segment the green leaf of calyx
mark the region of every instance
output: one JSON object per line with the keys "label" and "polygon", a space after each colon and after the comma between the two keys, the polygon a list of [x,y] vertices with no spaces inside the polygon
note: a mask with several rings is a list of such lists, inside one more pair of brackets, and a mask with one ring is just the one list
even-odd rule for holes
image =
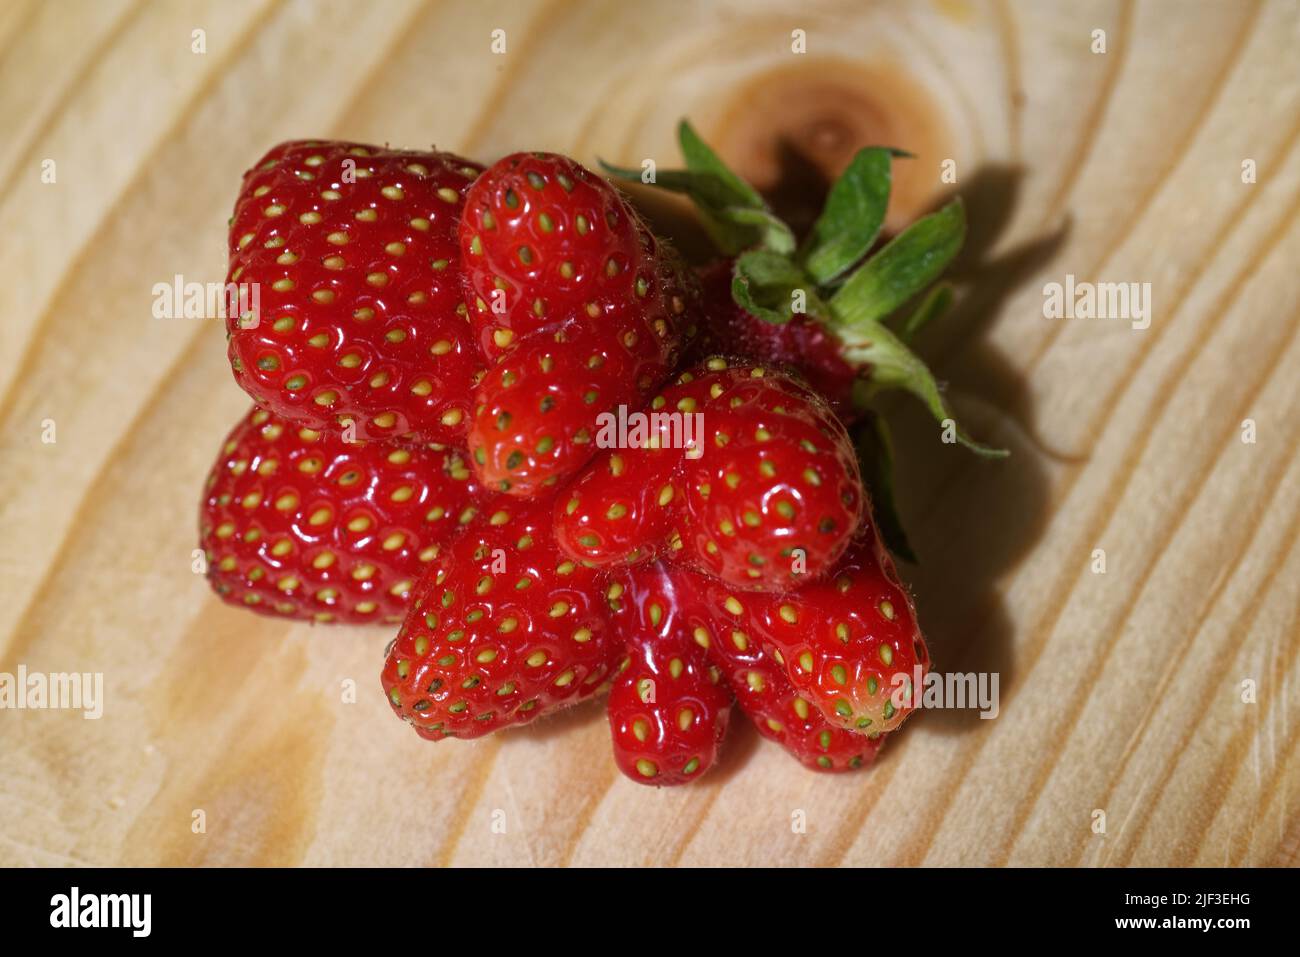
{"label": "green leaf of calyx", "polygon": [[892,151],[886,148],[873,147],[859,151],[831,188],[822,211],[806,241],[802,261],[810,276],[820,285],[833,283],[865,255],[877,237],[885,216],[891,188],[891,171]]}
{"label": "green leaf of calyx", "polygon": [[870,385],[873,392],[894,388],[904,389],[919,398],[941,424],[951,423],[957,441],[972,451],[989,458],[1000,458],[1008,455],[1007,450],[989,447],[974,440],[958,425],[946,406],[937,383],[927,366],[885,325],[874,319],[834,328],[841,344],[841,355],[852,365],[870,368]]}
{"label": "green leaf of calyx", "polygon": [[742,226],[750,226],[757,230],[760,236],[759,244],[765,249],[787,257],[795,252],[796,241],[793,233],[785,223],[766,209],[756,209],[744,207],[729,207],[721,212],[727,222]]}
{"label": "green leaf of calyx", "polygon": [[787,257],[760,247],[738,255],[733,269],[732,294],[735,301],[750,313],[768,322],[782,324],[789,322],[793,315],[796,295],[802,293],[803,307],[802,311],[824,316],[828,308],[819,298],[805,274]]}
{"label": "green leaf of calyx", "polygon": [[645,183],[642,170],[613,165],[601,160],[600,165],[607,174],[629,182],[643,183],[687,195],[701,212],[703,224],[711,239],[721,250],[730,255],[759,244],[761,240],[761,231],[751,224],[736,221],[725,213],[734,197],[717,177],[707,174],[699,174],[684,170],[670,170],[656,171],[653,182]]}
{"label": "green leaf of calyx", "polygon": [[960,199],[955,199],[938,211],[915,222],[852,273],[831,300],[835,323],[846,328],[881,320],[936,279],[959,250],[965,237],[964,209]]}
{"label": "green leaf of calyx", "polygon": [[892,554],[914,564],[917,560],[907,538],[897,509],[893,476],[894,462],[893,443],[886,421],[879,413],[871,413],[858,427],[856,437],[857,451],[865,482],[870,493],[872,515],[882,540]]}
{"label": "green leaf of calyx", "polygon": [[731,197],[727,205],[763,209],[765,204],[762,198],[752,186],[730,169],[698,135],[684,118],[679,124],[678,131],[679,142],[688,170],[693,173],[709,175],[716,178]]}
{"label": "green leaf of calyx", "polygon": [[899,337],[905,342],[910,343],[924,326],[947,311],[953,300],[952,288],[946,283],[935,284],[916,307],[898,327]]}
{"label": "green leaf of calyx", "polygon": [[685,170],[655,170],[652,182],[646,183],[643,170],[617,166],[600,161],[602,168],[610,175],[632,182],[640,182],[687,195],[696,204],[711,239],[725,254],[734,256],[744,250],[759,246],[784,254],[792,254],[796,244],[793,234],[786,225],[769,210],[759,193],[727,166],[684,119],[679,126],[679,141],[687,166]]}

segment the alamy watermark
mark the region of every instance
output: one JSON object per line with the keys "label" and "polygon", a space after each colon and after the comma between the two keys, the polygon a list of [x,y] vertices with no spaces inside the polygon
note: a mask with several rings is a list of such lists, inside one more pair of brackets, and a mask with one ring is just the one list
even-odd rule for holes
{"label": "alamy watermark", "polygon": [[85,719],[98,720],[103,715],[103,673],[57,673],[29,672],[25,665],[19,665],[16,674],[0,672],[0,710],[81,710]]}
{"label": "alamy watermark", "polygon": [[[995,719],[1000,712],[999,683],[999,672],[971,672],[967,673],[930,671],[922,674],[922,666],[915,665],[911,676],[904,673],[895,674],[892,679],[891,703],[898,710],[910,706],[916,709],[979,709],[981,719]],[[920,689],[920,694],[915,693],[913,689]]]}
{"label": "alamy watermark", "polygon": [[206,319],[238,317],[241,328],[248,329],[256,328],[260,322],[260,283],[208,282],[186,281],[181,274],[175,274],[170,282],[155,283],[151,290],[153,296],[152,315],[158,319]]}
{"label": "alamy watermark", "polygon": [[1133,330],[1146,330],[1151,324],[1151,282],[1078,282],[1073,274],[1067,274],[1064,283],[1050,282],[1043,286],[1044,303],[1043,316],[1049,319],[1073,318],[1093,319],[1114,319],[1129,320]]}
{"label": "alamy watermark", "polygon": [[134,937],[141,938],[151,936],[151,894],[145,893],[101,894],[83,893],[74,885],[67,894],[56,894],[50,899],[51,912],[49,921],[52,928],[115,928],[130,929]]}
{"label": "alamy watermark", "polygon": [[627,406],[621,405],[614,411],[601,413],[596,418],[597,432],[595,443],[601,449],[622,448],[667,448],[688,449],[688,457],[698,457],[703,448],[704,424],[704,413],[691,411],[651,412],[629,411]]}

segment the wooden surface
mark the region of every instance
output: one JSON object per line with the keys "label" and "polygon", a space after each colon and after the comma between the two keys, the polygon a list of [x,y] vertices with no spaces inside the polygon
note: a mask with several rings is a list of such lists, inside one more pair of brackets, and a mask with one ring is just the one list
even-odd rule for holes
{"label": "wooden surface", "polygon": [[[7,0],[0,20],[0,670],[103,672],[106,698],[101,721],[66,711],[0,711],[0,864],[1296,864],[1300,857],[1300,454],[1300,216],[1300,9],[1295,2],[1006,2],[641,4],[389,0],[319,4]],[[722,766],[693,788],[657,791],[621,780],[608,756],[604,713],[595,705],[481,743],[424,743],[393,719],[377,685],[386,632],[288,626],[221,605],[191,570],[199,486],[222,435],[247,405],[227,370],[220,322],[151,318],[153,283],[224,278],[224,227],[242,171],[274,141],[309,135],[453,148],[485,160],[525,146],[674,166],[673,123],[685,114],[796,218],[819,200],[824,175],[861,143],[885,141],[919,154],[900,169],[895,223],[941,199],[940,162],[953,158],[972,222],[957,311],[921,342],[973,432],[1015,452],[997,465],[938,443],[925,415],[905,401],[890,410],[903,439],[902,505],[924,563],[909,570],[938,668],[1001,673],[1001,716],[922,712],[869,772],[833,779],[804,771],[744,726],[735,728]],[[1042,286],[1069,273],[1084,281],[1151,282],[1155,316],[1145,332],[1124,321],[1044,319]],[[699,237],[669,204],[649,210],[692,251]],[[790,53],[794,28],[807,31],[808,54]],[[506,55],[488,49],[495,28],[506,30]],[[1091,53],[1092,30],[1106,30],[1107,52]],[[206,30],[207,53],[191,52],[193,29]],[[41,183],[43,160],[56,160],[57,182]],[[1243,160],[1257,162],[1258,182],[1242,183]],[[1257,442],[1242,442],[1242,420],[1256,422]],[[1097,548],[1106,550],[1106,574],[1090,570]]]}

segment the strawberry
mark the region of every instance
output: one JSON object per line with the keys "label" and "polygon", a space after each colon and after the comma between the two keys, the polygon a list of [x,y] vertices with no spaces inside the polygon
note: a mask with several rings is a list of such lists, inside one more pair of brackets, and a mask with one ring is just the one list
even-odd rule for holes
{"label": "strawberry", "polygon": [[[846,424],[856,423],[882,391],[901,388],[922,400],[941,426],[941,440],[956,441],[985,457],[1002,457],[1008,453],[976,443],[956,424],[933,374],[909,346],[920,328],[947,309],[953,294],[945,284],[934,285],[965,240],[965,215],[961,200],[956,198],[881,245],[878,241],[890,198],[892,160],[909,155],[883,146],[861,149],[832,186],[820,216],[802,240],[775,215],[757,191],[728,168],[687,122],[678,128],[686,169],[657,171],[657,186],[688,195],[696,204],[705,227],[727,259],[703,271],[706,316],[693,357],[723,352],[775,367],[791,367],[819,391]],[[872,490],[891,548],[904,557],[911,556],[891,499],[888,455],[873,462]],[[888,450],[890,444],[884,419],[874,414],[859,433],[864,444]],[[608,173],[640,182],[642,171],[605,165]]]}
{"label": "strawberry", "polygon": [[607,708],[617,766],[631,779],[643,784],[676,785],[699,779],[714,763],[727,728],[732,699],[718,668],[708,662],[704,648],[697,643],[680,616],[683,599],[676,594],[672,580],[658,564],[623,572],[610,586],[608,595],[614,611],[615,632],[628,650],[611,687]]}
{"label": "strawberry", "polygon": [[229,357],[237,382],[260,405],[286,420],[318,430],[352,426],[358,440],[402,438],[418,442],[463,443],[470,410],[470,395],[484,364],[462,304],[457,229],[465,193],[482,168],[453,154],[400,151],[343,142],[293,141],[277,145],[245,176],[230,225],[229,283],[256,284],[260,308],[228,316]]}
{"label": "strawberry", "polygon": [[739,706],[762,735],[778,743],[805,766],[819,771],[847,771],[871,763],[885,738],[879,733],[865,735],[828,722],[819,709],[798,693],[771,652],[743,631],[732,627],[719,627],[720,619],[693,597],[707,593],[709,585],[700,581],[697,574],[680,568],[672,571],[678,594],[691,596],[678,611],[679,620],[708,651],[709,658],[716,663],[733,692]]}
{"label": "strawberry", "polygon": [[928,650],[916,621],[915,609],[872,525],[865,522],[861,532],[826,580],[812,582],[789,594],[732,594],[725,584],[701,576],[692,592],[740,648],[754,642],[772,655],[799,696],[816,707],[832,726],[867,735],[895,730],[913,710],[915,688],[929,666]]}
{"label": "strawberry", "polygon": [[485,484],[522,497],[534,496],[571,475],[596,451],[593,442],[598,415],[622,405],[636,406],[669,375],[683,347],[695,330],[695,281],[668,247],[659,242],[611,185],[572,160],[554,154],[522,153],[507,156],[490,167],[469,190],[460,232],[465,294],[481,348],[496,363],[477,387],[469,443]]}
{"label": "strawberry", "polygon": [[200,535],[210,581],[223,600],[269,614],[310,620],[358,623],[402,620],[413,583],[462,521],[468,521],[482,496],[461,452],[434,448],[402,448],[344,442],[339,436],[289,424],[266,411],[253,408],[229,434],[208,477],[200,517]]}
{"label": "strawberry", "polygon": [[869,370],[853,367],[844,357],[838,339],[822,324],[805,314],[793,314],[785,324],[766,321],[737,304],[731,292],[736,261],[724,258],[700,270],[705,321],[690,355],[696,361],[715,354],[740,356],[771,367],[794,369],[828,403],[837,416],[848,425],[861,416],[863,410],[855,405],[855,388],[860,390],[868,384]]}
{"label": "strawberry", "polygon": [[845,549],[866,509],[858,465],[845,430],[816,394],[788,377],[751,365],[732,365],[720,358],[682,375],[649,404],[647,416],[662,412],[701,416],[703,431],[694,449],[668,448],[674,437],[661,432],[643,446],[604,453],[557,499],[556,526],[560,545],[573,556],[599,565],[634,560],[672,548],[674,561],[686,563],[739,588],[783,591],[823,574]]}
{"label": "strawberry", "polygon": [[593,694],[610,673],[621,649],[609,636],[609,611],[595,572],[559,552],[551,533],[551,503],[498,500],[493,509],[485,509],[439,555],[416,587],[410,609],[394,643],[390,645],[382,675],[383,686],[395,711],[424,737],[435,740],[450,737],[474,738],[511,725],[522,724]]}

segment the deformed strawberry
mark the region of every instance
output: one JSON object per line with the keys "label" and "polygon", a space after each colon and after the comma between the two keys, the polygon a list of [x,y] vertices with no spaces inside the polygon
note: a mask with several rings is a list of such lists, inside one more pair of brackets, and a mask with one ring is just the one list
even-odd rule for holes
{"label": "deformed strawberry", "polygon": [[741,629],[727,626],[724,618],[706,608],[696,597],[708,592],[708,585],[700,582],[698,574],[684,569],[671,571],[679,595],[690,596],[678,611],[678,618],[699,644],[707,646],[709,656],[722,670],[724,678],[733,691],[737,703],[762,735],[776,742],[807,767],[822,771],[848,771],[870,764],[886,738],[880,733],[865,735],[830,722],[817,707],[795,690],[784,669],[764,646]]}
{"label": "deformed strawberry", "polygon": [[614,612],[615,633],[628,650],[612,685],[607,705],[616,762],[625,775],[642,784],[675,785],[697,780],[713,765],[726,732],[733,696],[683,620],[681,610],[686,598],[677,594],[672,580],[661,566],[651,564],[616,575],[607,593]]}
{"label": "deformed strawberry", "polygon": [[[598,564],[629,562],[670,551],[674,562],[686,563],[739,588],[783,591],[821,576],[844,551],[866,509],[857,461],[845,430],[815,393],[788,377],[757,366],[714,359],[682,376],[650,403],[643,414],[651,421],[649,441],[636,447],[605,452],[557,499],[557,539],[570,555]],[[703,429],[690,448],[673,447],[672,417],[698,415]]]}
{"label": "deformed strawberry", "polygon": [[651,232],[610,184],[565,156],[519,152],[494,163],[469,189],[460,235],[466,294],[481,347],[497,363],[478,386],[469,443],[484,483],[515,495],[534,497],[570,475],[595,453],[594,438],[598,416],[622,405],[639,406],[643,397],[667,378],[695,327],[697,291],[693,276]]}
{"label": "deformed strawberry", "polygon": [[851,365],[844,357],[839,340],[821,323],[805,314],[794,314],[784,323],[770,322],[750,312],[735,301],[732,289],[736,267],[734,259],[722,259],[700,270],[705,320],[691,352],[691,357],[701,359],[717,354],[741,356],[776,369],[795,369],[845,423],[851,423],[859,417],[871,370]]}
{"label": "deformed strawberry", "polygon": [[319,430],[352,427],[355,438],[463,443],[471,409],[470,397],[484,364],[465,310],[459,263],[458,226],[465,193],[482,167],[449,153],[402,151],[344,142],[290,141],[275,147],[245,176],[230,225],[229,283],[256,289],[256,308],[228,315],[229,357],[237,382],[260,405],[287,420]]}
{"label": "deformed strawberry", "polygon": [[[921,328],[948,309],[953,297],[950,287],[936,282],[963,244],[966,226],[963,203],[957,197],[883,243],[880,236],[889,201],[893,160],[908,154],[882,146],[859,150],[830,189],[824,208],[807,236],[799,237],[770,210],[760,193],[737,176],[684,120],[678,129],[685,170],[658,170],[656,186],[689,195],[724,259],[703,271],[705,315],[691,358],[722,352],[777,368],[793,368],[821,394],[846,424],[856,423],[884,390],[903,389],[921,400],[939,423],[938,439],[959,442],[984,457],[1002,457],[1008,453],[975,442],[956,424],[937,380],[910,345]],[[877,516],[895,554],[911,557],[890,493],[888,455],[875,457],[871,486]],[[888,450],[890,442],[885,420],[876,413],[860,432],[864,442]],[[639,182],[641,170],[605,166],[614,175]]]}
{"label": "deformed strawberry", "polygon": [[439,555],[418,584],[405,622],[387,654],[381,682],[394,710],[425,738],[477,737],[510,725],[521,724],[592,695],[609,675],[622,650],[609,636],[609,610],[595,571],[561,554],[552,537],[551,503],[500,499],[484,510]]}
{"label": "deformed strawberry", "polygon": [[377,444],[346,443],[339,436],[290,424],[256,407],[230,432],[208,477],[200,516],[200,535],[210,581],[223,600],[269,614],[320,621],[359,623],[401,620],[413,584],[457,528],[471,518],[482,495],[462,453],[449,449],[388,447]]}
{"label": "deformed strawberry", "polygon": [[800,697],[814,705],[833,726],[866,735],[895,730],[913,710],[919,681],[929,668],[928,652],[910,599],[873,527],[867,523],[828,577],[783,595],[758,593],[734,594],[723,583],[701,576],[694,592],[711,615],[716,616],[729,633],[717,640],[757,644],[771,653]]}
{"label": "deformed strawberry", "polygon": [[858,463],[846,432],[816,394],[791,379],[753,366],[730,370],[734,375],[710,386],[710,400],[704,412],[706,438],[700,456],[686,458],[684,479],[687,517],[683,531],[684,550],[701,570],[740,587],[785,590],[821,576],[843,552],[866,510]]}

